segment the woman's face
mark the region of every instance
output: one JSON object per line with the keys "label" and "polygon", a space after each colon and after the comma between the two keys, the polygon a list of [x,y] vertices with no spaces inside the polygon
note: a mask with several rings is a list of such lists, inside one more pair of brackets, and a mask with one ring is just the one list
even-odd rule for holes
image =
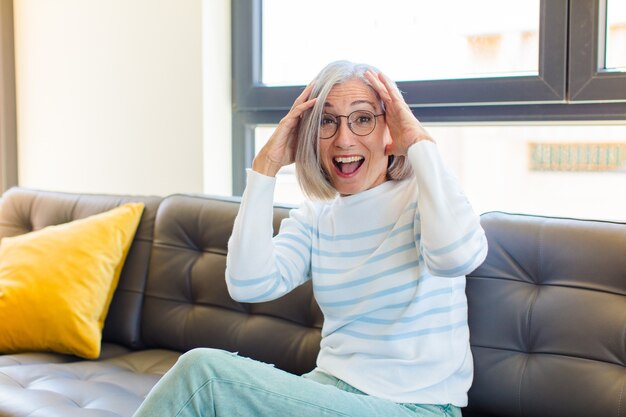
{"label": "woman's face", "polygon": [[[385,181],[388,162],[388,158],[385,154],[385,147],[390,142],[390,138],[383,115],[376,118],[376,125],[373,131],[366,136],[359,136],[352,132],[348,126],[346,117],[337,118],[339,125],[336,133],[328,139],[320,139],[320,158],[322,167],[327,174],[331,184],[341,195],[352,195],[369,189],[381,184]],[[363,82],[357,79],[351,79],[341,84],[335,85],[331,90],[324,105],[323,113],[335,116],[347,116],[356,110],[366,110],[376,115],[383,113],[379,100],[373,89]]]}

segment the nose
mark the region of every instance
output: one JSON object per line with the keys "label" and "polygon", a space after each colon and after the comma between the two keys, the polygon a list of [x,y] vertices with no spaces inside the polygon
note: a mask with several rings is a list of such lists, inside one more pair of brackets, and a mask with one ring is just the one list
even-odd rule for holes
{"label": "nose", "polygon": [[339,148],[343,149],[347,149],[354,146],[356,139],[356,135],[349,129],[347,118],[341,120],[338,127],[334,140],[334,145]]}

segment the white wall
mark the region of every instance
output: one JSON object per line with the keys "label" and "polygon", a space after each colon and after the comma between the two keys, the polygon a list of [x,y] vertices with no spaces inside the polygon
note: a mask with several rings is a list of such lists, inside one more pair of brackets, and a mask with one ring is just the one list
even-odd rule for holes
{"label": "white wall", "polygon": [[[15,27],[18,128],[19,182],[21,186],[66,191],[165,195],[178,192],[230,193],[230,159],[230,55],[215,47],[205,52],[214,55],[209,72],[212,78],[203,84],[203,40],[216,36],[230,49],[230,1],[223,0],[15,0]],[[212,86],[220,87],[214,94],[215,103],[226,103],[227,122],[222,114],[217,114],[218,135],[205,135],[202,127],[213,123],[203,119],[203,107],[214,107],[209,93]],[[203,31],[203,23],[214,11],[224,23]],[[215,148],[220,152],[209,152],[204,149]],[[228,131],[224,132],[224,123],[228,123]]]}

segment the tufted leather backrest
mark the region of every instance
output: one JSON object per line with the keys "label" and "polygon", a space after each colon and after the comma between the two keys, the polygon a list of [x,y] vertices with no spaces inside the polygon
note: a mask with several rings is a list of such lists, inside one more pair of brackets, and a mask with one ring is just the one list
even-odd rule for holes
{"label": "tufted leather backrest", "polygon": [[[281,299],[271,302],[255,304],[237,303],[230,298],[225,282],[225,271],[227,244],[239,206],[239,201],[204,196],[174,195],[164,199],[157,213],[154,245],[151,257],[143,314],[143,339],[148,346],[184,351],[197,347],[212,347],[238,352],[242,355],[273,364],[292,373],[300,374],[313,369],[319,348],[322,314],[313,298],[310,283],[303,285]],[[287,208],[275,208],[274,230],[278,231],[279,221],[288,214]]]}
{"label": "tufted leather backrest", "polygon": [[463,416],[597,417],[626,415],[626,224],[493,213],[482,215],[482,224],[488,237],[489,253],[486,262],[468,277],[467,289],[471,340],[475,363],[475,377],[470,393],[470,404]]}
{"label": "tufted leather backrest", "polygon": [[153,233],[155,215],[161,197],[146,197],[78,194],[32,190],[24,188],[12,188],[4,194],[0,211],[0,238],[17,235],[40,229],[47,226],[65,223],[109,210],[127,202],[143,202],[145,206],[144,212],[125,262],[116,291],[111,303],[103,331],[103,341],[117,343],[133,348],[141,347],[140,332],[140,314]]}
{"label": "tufted leather backrest", "polygon": [[[468,277],[467,288],[471,341],[476,371],[464,417],[601,417],[626,415],[626,224],[494,213],[484,214],[481,219],[490,246],[486,261]],[[146,347],[166,348],[182,351],[201,346],[220,348],[241,353],[297,374],[313,369],[319,348],[322,315],[314,300],[310,284],[303,285],[287,296],[273,302],[254,304],[235,303],[228,295],[224,278],[227,243],[239,205],[238,200],[176,194],[166,198],[58,193],[15,188],[3,195],[0,211],[0,239],[102,212],[129,201],[142,201],[147,205],[126,262],[105,325],[104,340],[135,348]],[[275,208],[274,231],[289,211],[285,208]]]}

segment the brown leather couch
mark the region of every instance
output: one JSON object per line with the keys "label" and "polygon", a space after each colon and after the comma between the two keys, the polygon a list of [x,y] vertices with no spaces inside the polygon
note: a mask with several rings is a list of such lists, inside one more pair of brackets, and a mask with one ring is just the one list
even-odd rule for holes
{"label": "brown leather couch", "polygon": [[[52,353],[27,353],[0,355],[0,416],[61,417],[100,417],[131,416],[155,382],[171,367],[182,352],[197,347],[221,348],[270,363],[298,375],[314,368],[323,318],[307,284],[278,301],[256,304],[236,303],[229,297],[224,280],[226,245],[238,206],[237,199],[191,195],[150,197],[72,194],[15,188],[5,193],[0,203],[0,237],[11,236],[88,216],[130,201],[143,201],[146,207],[106,320],[101,359],[88,361]],[[481,218],[491,247],[486,262],[467,278],[472,349],[475,357],[475,379],[464,416],[597,417],[626,416],[626,224],[553,218],[488,212]],[[274,229],[288,212],[288,208],[276,206]]]}

